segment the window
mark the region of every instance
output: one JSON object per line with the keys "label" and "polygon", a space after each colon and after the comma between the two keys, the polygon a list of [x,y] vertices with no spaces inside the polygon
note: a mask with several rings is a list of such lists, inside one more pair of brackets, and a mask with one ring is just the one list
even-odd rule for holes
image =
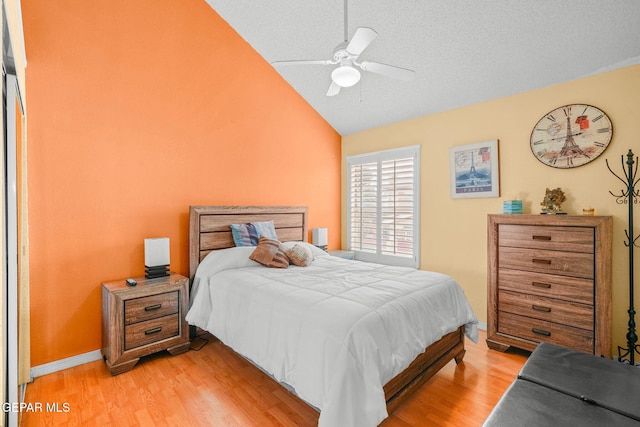
{"label": "window", "polygon": [[419,165],[420,145],[403,148],[347,157],[348,224],[347,222],[348,249],[356,253],[357,259],[394,265],[419,267]]}

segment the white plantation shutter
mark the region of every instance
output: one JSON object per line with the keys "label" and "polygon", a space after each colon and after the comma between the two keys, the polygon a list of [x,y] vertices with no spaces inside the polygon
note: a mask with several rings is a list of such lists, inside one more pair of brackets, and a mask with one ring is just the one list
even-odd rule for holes
{"label": "white plantation shutter", "polygon": [[357,259],[379,262],[388,264],[418,267],[419,263],[419,190],[419,146],[405,148],[348,157],[348,249],[356,252]]}
{"label": "white plantation shutter", "polygon": [[350,246],[351,250],[361,250],[375,252],[377,247],[377,196],[378,192],[377,163],[365,163],[363,164],[353,165],[350,172],[352,185],[350,193],[351,197],[350,210],[351,215],[350,222],[351,229],[350,238]]}

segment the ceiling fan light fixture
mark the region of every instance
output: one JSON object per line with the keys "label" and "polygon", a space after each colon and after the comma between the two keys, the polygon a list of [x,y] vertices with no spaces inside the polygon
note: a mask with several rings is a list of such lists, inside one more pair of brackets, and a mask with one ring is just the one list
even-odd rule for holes
{"label": "ceiling fan light fixture", "polygon": [[354,85],[359,81],[361,76],[359,71],[353,67],[349,65],[341,65],[333,70],[331,74],[332,80],[338,85],[342,87],[350,87]]}

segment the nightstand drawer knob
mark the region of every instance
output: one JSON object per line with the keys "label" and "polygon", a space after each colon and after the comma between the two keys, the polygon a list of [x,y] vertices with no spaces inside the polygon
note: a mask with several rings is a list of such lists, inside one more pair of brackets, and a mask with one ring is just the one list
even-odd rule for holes
{"label": "nightstand drawer knob", "polygon": [[532,332],[539,335],[548,336],[546,337],[551,336],[551,332],[540,329],[534,328],[532,328]]}
{"label": "nightstand drawer knob", "polygon": [[534,305],[532,305],[532,309],[537,311],[544,312],[551,312],[551,308],[549,307]]}
{"label": "nightstand drawer knob", "polygon": [[160,304],[156,304],[148,306],[147,306],[143,309],[146,311],[151,311],[160,309],[162,306],[161,302]]}
{"label": "nightstand drawer knob", "polygon": [[145,330],[145,335],[149,335],[161,332],[162,331],[162,327],[155,327],[157,328],[148,329],[150,330]]}
{"label": "nightstand drawer knob", "polygon": [[532,236],[533,240],[551,241],[551,236],[541,235],[534,235]]}
{"label": "nightstand drawer knob", "polygon": [[532,262],[538,264],[544,264],[549,265],[551,264],[551,260],[547,259],[538,259],[534,258],[533,260],[532,258]]}

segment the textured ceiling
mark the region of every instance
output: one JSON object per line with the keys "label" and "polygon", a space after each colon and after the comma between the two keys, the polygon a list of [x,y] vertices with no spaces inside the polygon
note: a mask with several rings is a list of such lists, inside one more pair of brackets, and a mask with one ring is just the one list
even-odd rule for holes
{"label": "textured ceiling", "polygon": [[[373,28],[379,35],[360,56],[360,60],[375,61],[416,70],[414,81],[406,82],[363,71],[361,82],[333,97],[325,96],[331,80],[330,75],[334,66],[312,65],[275,68],[301,96],[343,136],[379,126],[535,89],[640,62],[640,0],[635,0],[351,0],[348,4],[348,30],[349,40],[359,26]],[[336,45],[344,41],[344,0],[206,0],[267,62],[298,59],[330,59]],[[589,100],[567,100],[584,103]]]}

